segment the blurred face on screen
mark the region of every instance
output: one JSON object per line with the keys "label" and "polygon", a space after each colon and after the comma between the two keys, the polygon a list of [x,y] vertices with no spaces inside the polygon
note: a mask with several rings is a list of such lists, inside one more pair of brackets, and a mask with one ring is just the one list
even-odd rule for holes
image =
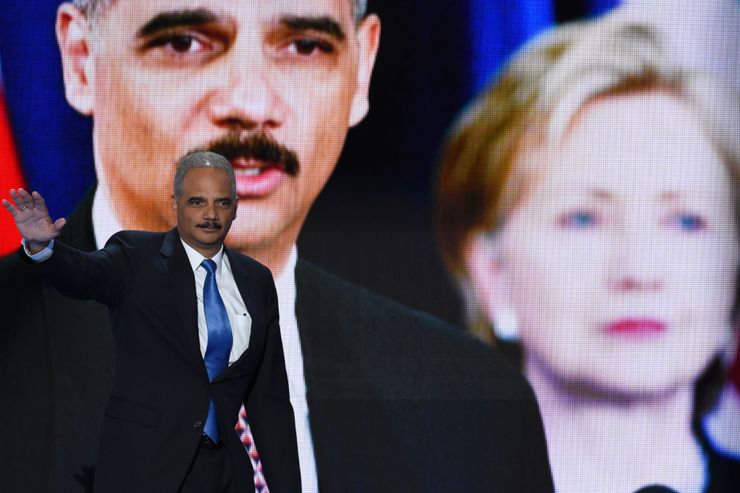
{"label": "blurred face on screen", "polygon": [[535,368],[559,381],[595,392],[616,392],[622,395],[663,392],[692,383],[731,335],[730,316],[738,264],[738,246],[730,178],[725,166],[689,106],[666,93],[648,92],[595,100],[580,110],[562,140],[542,155],[532,153],[522,159],[548,159],[541,176],[504,226],[501,237],[502,258],[499,277],[504,278],[512,307],[519,319],[528,372]]}
{"label": "blurred face on screen", "polygon": [[293,243],[311,205],[332,172],[341,151],[348,128],[361,120],[368,109],[367,92],[379,35],[379,20],[370,15],[359,25],[355,24],[350,0],[260,0],[246,1],[180,0],[118,0],[88,28],[71,6],[61,8],[57,28],[63,55],[68,99],[77,110],[94,116],[94,140],[98,178],[108,189],[115,212],[125,228],[163,230],[175,224],[169,201],[176,161],[189,151],[200,147],[226,154],[235,167],[240,211],[226,243],[238,248],[284,247]]}

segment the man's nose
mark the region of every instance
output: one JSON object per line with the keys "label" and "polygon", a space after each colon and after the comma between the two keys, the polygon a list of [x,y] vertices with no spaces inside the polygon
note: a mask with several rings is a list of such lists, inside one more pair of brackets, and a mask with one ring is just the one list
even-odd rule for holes
{"label": "man's nose", "polygon": [[203,212],[204,212],[204,219],[212,220],[217,218],[217,215],[215,203],[208,203],[205,208]]}
{"label": "man's nose", "polygon": [[259,130],[269,131],[280,127],[285,119],[286,111],[286,104],[279,93],[278,78],[272,77],[268,62],[261,56],[248,56],[242,57],[254,59],[237,61],[236,55],[226,68],[226,76],[221,87],[212,96],[209,108],[212,121],[218,126],[233,130],[246,130],[250,131]]}

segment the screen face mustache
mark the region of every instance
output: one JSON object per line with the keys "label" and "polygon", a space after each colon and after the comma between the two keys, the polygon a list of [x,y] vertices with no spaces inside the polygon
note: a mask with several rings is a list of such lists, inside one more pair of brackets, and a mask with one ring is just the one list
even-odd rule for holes
{"label": "screen face mustache", "polygon": [[270,136],[263,132],[247,134],[242,134],[235,132],[231,132],[222,137],[209,143],[205,149],[222,155],[232,162],[237,159],[252,160],[259,161],[280,167],[290,176],[296,176],[300,168],[300,164],[296,153],[278,142]]}

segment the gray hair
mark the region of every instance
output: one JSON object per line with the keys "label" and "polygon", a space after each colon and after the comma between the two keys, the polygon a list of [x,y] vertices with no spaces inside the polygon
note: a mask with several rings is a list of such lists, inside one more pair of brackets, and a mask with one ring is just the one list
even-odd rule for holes
{"label": "gray hair", "polygon": [[184,180],[186,175],[191,169],[198,168],[208,168],[221,169],[227,172],[231,183],[231,198],[236,199],[236,187],[235,174],[231,163],[223,156],[214,152],[198,150],[189,153],[183,158],[179,162],[176,169],[173,186],[173,193],[175,197],[179,197],[182,193]]}
{"label": "gray hair", "polygon": [[[106,11],[115,0],[72,0],[72,3],[85,13],[88,19],[92,20]],[[351,0],[355,22],[358,23],[363,19],[366,13],[367,5],[367,0]]]}

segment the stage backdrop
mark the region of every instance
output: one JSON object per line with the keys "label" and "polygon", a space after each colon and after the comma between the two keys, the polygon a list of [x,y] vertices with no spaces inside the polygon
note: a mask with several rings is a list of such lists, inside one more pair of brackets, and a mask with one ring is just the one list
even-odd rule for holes
{"label": "stage backdrop", "polygon": [[[441,262],[432,228],[433,192],[440,146],[451,124],[463,107],[494,78],[504,62],[523,44],[546,29],[565,22],[599,16],[618,8],[641,8],[646,19],[662,26],[677,57],[688,67],[705,71],[740,89],[739,37],[740,11],[737,0],[631,0],[626,6],[615,0],[467,0],[453,1],[407,0],[369,0],[369,9],[382,19],[382,41],[371,88],[369,114],[361,124],[351,130],[337,168],[311,212],[297,244],[300,255],[348,279],[409,306],[432,313],[462,328],[464,324],[459,294]],[[68,216],[96,180],[91,136],[92,121],[74,111],[65,100],[60,58],[53,29],[59,0],[5,0],[0,18],[0,61],[2,90],[0,94],[0,193],[6,197],[8,187],[24,186],[43,191],[53,217]],[[5,212],[0,210],[0,253],[7,254],[16,249],[20,240]]]}

